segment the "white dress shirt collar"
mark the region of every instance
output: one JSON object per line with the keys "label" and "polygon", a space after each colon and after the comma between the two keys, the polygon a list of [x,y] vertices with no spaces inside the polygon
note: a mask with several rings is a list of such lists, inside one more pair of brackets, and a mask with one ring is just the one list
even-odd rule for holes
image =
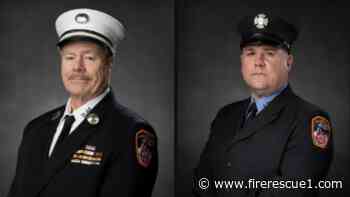
{"label": "white dress shirt collar", "polygon": [[68,99],[63,116],[62,116],[61,120],[67,115],[73,115],[76,121],[81,122],[78,120],[83,120],[96,105],[110,92],[110,88],[108,87],[103,93],[96,97],[90,100],[83,105],[71,112],[70,101],[71,103],[71,98]]}
{"label": "white dress shirt collar", "polygon": [[61,134],[64,122],[65,116],[68,115],[73,115],[75,119],[74,123],[72,125],[71,129],[69,133],[70,134],[83,122],[85,118],[94,107],[110,92],[110,88],[108,87],[103,93],[89,101],[72,112],[70,112],[70,103],[71,99],[68,99],[63,116],[62,116],[58,125],[50,146],[49,153],[50,157],[55,146],[60,134]]}

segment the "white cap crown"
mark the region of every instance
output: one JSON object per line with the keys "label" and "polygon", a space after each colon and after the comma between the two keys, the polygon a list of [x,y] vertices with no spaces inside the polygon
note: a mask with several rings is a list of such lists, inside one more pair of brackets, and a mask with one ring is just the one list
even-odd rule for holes
{"label": "white cap crown", "polygon": [[124,39],[125,33],[124,27],[120,21],[113,17],[107,14],[97,10],[83,8],[81,9],[75,9],[67,11],[61,14],[57,19],[55,23],[56,29],[59,39],[59,43],[70,38],[79,36],[92,38],[102,42],[107,45],[110,50],[115,53],[116,48],[120,41]]}

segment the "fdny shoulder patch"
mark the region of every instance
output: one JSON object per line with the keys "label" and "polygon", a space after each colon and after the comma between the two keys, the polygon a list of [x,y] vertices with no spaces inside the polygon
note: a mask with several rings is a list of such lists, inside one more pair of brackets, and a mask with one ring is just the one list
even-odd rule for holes
{"label": "fdny shoulder patch", "polygon": [[155,136],[150,132],[144,129],[140,129],[136,134],[135,139],[136,157],[139,164],[144,167],[147,168],[151,163],[154,152],[155,142]]}
{"label": "fdny shoulder patch", "polygon": [[329,141],[331,129],[330,123],[328,119],[323,116],[318,116],[320,115],[313,117],[311,121],[311,132],[313,144],[318,147],[323,149],[326,148]]}

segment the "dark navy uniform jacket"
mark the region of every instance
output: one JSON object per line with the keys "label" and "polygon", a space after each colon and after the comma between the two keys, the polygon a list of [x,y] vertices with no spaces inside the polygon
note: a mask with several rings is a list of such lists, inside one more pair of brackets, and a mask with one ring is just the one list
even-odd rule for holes
{"label": "dark navy uniform jacket", "polygon": [[[249,187],[247,181],[250,179],[272,181],[305,180],[307,185],[310,178],[312,185],[316,185],[318,180],[322,180],[326,175],[332,159],[333,146],[329,115],[318,107],[307,102],[294,94],[288,85],[284,90],[247,125],[242,128],[242,123],[245,112],[250,102],[248,99],[230,104],[221,109],[212,123],[210,135],[205,147],[201,155],[199,163],[195,171],[193,187],[196,196],[232,196],[253,197],[316,196],[317,190],[312,189],[275,189],[259,188]],[[215,189],[214,181],[220,180],[246,180],[245,185],[249,188],[238,189]],[[200,189],[198,182],[203,177],[208,179],[210,184],[208,189]],[[320,136],[314,123],[319,123],[329,127]]]}
{"label": "dark navy uniform jacket", "polygon": [[[99,118],[98,125],[91,124],[85,119],[64,142],[54,158],[48,158],[49,147],[57,126],[65,108],[64,106],[55,109],[33,120],[26,126],[18,153],[18,159],[15,177],[8,196],[13,197],[73,197],[77,196],[88,197],[134,197],[139,196],[150,197],[156,179],[158,168],[158,161],[157,144],[155,132],[147,122],[131,111],[116,102],[111,91],[92,109],[91,113],[95,113]],[[91,164],[95,159],[100,159],[99,163]],[[91,152],[95,153],[95,157],[88,157]]]}

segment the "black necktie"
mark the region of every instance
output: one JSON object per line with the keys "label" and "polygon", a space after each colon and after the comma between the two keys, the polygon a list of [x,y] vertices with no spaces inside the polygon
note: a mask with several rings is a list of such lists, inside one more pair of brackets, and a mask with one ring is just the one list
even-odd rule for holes
{"label": "black necktie", "polygon": [[246,125],[256,116],[257,110],[256,104],[254,101],[253,103],[249,103],[251,104],[249,105],[247,111],[245,115],[245,121],[244,125]]}
{"label": "black necktie", "polygon": [[52,154],[50,155],[53,155],[56,150],[57,150],[61,147],[60,146],[69,135],[69,133],[71,129],[71,127],[75,120],[74,116],[66,115],[64,119],[65,119],[64,121],[64,125],[62,129],[61,133],[57,141]]}

